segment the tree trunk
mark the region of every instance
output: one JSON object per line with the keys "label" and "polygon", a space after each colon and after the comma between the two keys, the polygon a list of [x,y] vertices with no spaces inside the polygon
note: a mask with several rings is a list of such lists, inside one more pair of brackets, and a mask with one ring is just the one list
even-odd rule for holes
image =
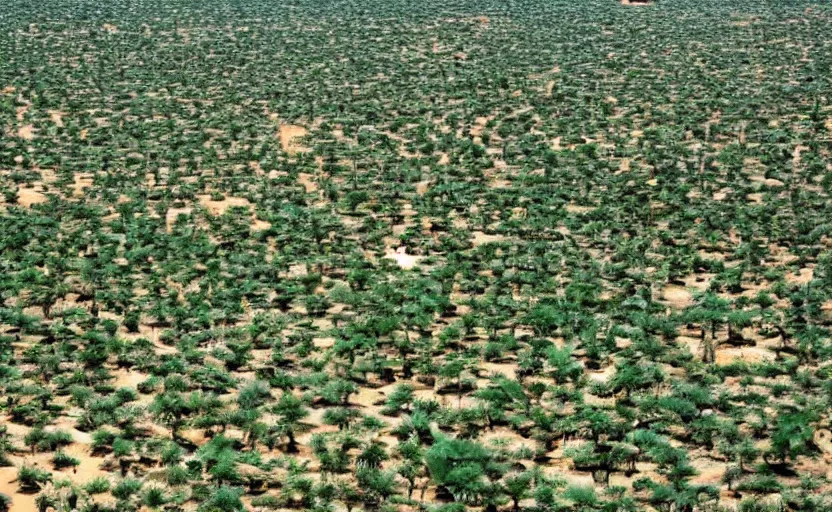
{"label": "tree trunk", "polygon": [[702,326],[700,334],[700,338],[703,348],[703,362],[710,364],[714,362],[715,358],[715,353],[713,341],[713,338],[707,339],[706,331],[704,326]]}
{"label": "tree trunk", "polygon": [[286,448],[288,453],[296,453],[297,451],[297,443],[294,436],[294,433],[290,430],[287,435],[288,439],[287,448]]}

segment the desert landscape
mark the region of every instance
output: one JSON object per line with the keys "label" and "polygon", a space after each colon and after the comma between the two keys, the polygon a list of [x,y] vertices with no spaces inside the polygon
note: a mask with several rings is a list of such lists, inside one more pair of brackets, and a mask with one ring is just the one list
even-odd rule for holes
{"label": "desert landscape", "polygon": [[832,5],[822,1],[634,0],[424,0],[113,0],[6,0],[0,7],[0,512],[254,511],[377,512],[769,512],[832,511]]}

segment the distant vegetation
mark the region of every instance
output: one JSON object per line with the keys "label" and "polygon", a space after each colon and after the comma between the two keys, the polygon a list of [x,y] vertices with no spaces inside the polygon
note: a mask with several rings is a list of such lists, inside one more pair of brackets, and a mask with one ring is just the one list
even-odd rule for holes
{"label": "distant vegetation", "polygon": [[832,144],[832,5],[821,1],[669,0],[638,8],[613,0],[426,0],[161,1],[5,0],[0,15],[0,511],[437,511],[832,511],[832,378]]}

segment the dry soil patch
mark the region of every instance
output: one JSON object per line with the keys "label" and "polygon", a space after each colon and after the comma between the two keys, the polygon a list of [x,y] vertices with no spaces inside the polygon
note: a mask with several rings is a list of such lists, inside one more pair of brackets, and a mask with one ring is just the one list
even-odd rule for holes
{"label": "dry soil patch", "polygon": [[287,153],[291,154],[295,154],[309,151],[309,149],[302,145],[298,140],[308,134],[307,129],[301,126],[289,124],[280,124],[279,129],[279,137],[282,149]]}

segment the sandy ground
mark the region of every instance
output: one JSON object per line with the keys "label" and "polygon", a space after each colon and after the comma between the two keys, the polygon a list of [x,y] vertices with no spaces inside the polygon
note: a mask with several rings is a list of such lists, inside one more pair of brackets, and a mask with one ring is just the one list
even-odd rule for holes
{"label": "sandy ground", "polygon": [[279,137],[282,149],[287,153],[291,155],[303,152],[307,152],[308,148],[304,147],[297,139],[304,137],[308,133],[307,129],[301,126],[289,124],[280,124],[279,129]]}
{"label": "sandy ground", "polygon": [[19,188],[17,196],[17,203],[22,206],[26,207],[30,207],[33,205],[47,202],[48,198],[42,193],[33,189],[27,188]]}
{"label": "sandy ground", "polygon": [[19,128],[17,134],[19,138],[26,140],[30,140],[34,139],[34,129],[33,125],[26,125]]}
{"label": "sandy ground", "polygon": [[408,254],[405,247],[400,247],[396,249],[387,249],[384,256],[385,259],[390,259],[396,262],[397,265],[403,269],[410,270],[416,267],[420,263],[423,258],[422,256]]}

